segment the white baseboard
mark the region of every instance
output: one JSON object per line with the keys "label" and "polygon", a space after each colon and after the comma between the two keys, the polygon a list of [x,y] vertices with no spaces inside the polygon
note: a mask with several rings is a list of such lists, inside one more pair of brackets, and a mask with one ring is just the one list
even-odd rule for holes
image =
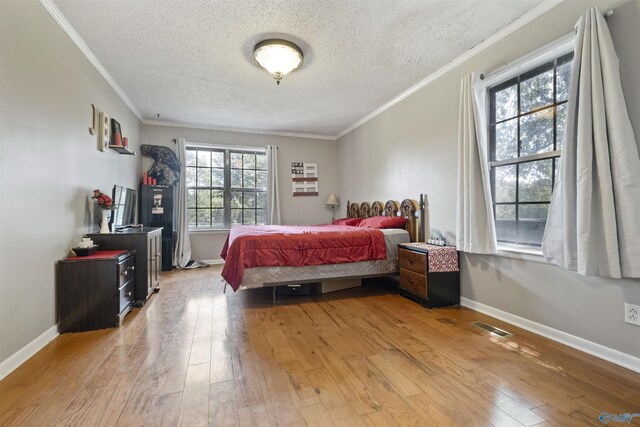
{"label": "white baseboard", "polygon": [[43,348],[59,335],[57,323],[43,333],[4,361],[0,362],[0,381],[16,369]]}
{"label": "white baseboard", "polygon": [[200,261],[213,265],[224,264],[225,261],[224,260],[220,258],[221,259],[203,260]]}
{"label": "white baseboard", "polygon": [[620,366],[640,373],[640,358],[596,343],[567,333],[533,321],[463,297],[461,297],[461,305],[471,309],[496,318],[526,330],[563,344]]}

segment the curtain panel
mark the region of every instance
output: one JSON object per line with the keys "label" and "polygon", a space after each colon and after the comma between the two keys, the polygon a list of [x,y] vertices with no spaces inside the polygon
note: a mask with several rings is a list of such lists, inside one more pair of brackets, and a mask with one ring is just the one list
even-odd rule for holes
{"label": "curtain panel", "polygon": [[267,160],[267,225],[281,225],[278,179],[278,147],[273,145],[266,146]]}
{"label": "curtain panel", "polygon": [[462,78],[461,85],[459,116],[458,145],[458,177],[457,200],[456,244],[458,250],[465,252],[487,254],[495,253],[497,247],[495,225],[492,205],[486,142],[485,91],[474,94],[473,88],[479,77],[475,73]]}
{"label": "curtain panel", "polygon": [[619,63],[608,27],[601,11],[596,8],[587,11],[578,21],[572,79],[569,89],[569,103],[566,134],[560,162],[559,174],[552,198],[542,245],[543,254],[549,262],[580,274],[615,278],[626,277],[640,278],[640,221],[637,216],[640,205],[640,160],[636,141],[627,110],[620,78]]}
{"label": "curtain panel", "polygon": [[177,211],[177,222],[176,226],[177,234],[177,238],[174,256],[174,264],[179,268],[186,268],[191,258],[191,251],[188,220],[186,189],[186,140],[183,138],[178,138],[176,145],[176,153],[181,166],[178,186],[177,191],[177,201],[176,205]]}

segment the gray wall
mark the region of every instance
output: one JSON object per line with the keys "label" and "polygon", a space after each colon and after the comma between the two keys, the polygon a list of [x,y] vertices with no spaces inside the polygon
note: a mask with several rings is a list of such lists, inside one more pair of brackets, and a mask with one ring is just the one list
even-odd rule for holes
{"label": "gray wall", "polygon": [[[337,173],[337,145],[336,141],[241,133],[151,125],[144,125],[142,132],[143,143],[168,146],[175,149],[173,138],[184,137],[187,141],[225,145],[254,146],[278,145],[280,203],[282,224],[303,225],[327,223],[331,221],[331,212],[324,204],[329,194],[336,193],[338,188]],[[290,162],[318,162],[319,180],[319,196],[292,197]],[[220,258],[220,253],[228,232],[191,232],[192,259],[212,260]],[[145,171],[153,161],[145,157],[143,164]]]}
{"label": "gray wall", "polygon": [[98,151],[96,137],[88,134],[92,121],[92,103],[119,121],[134,150],[138,149],[141,137],[141,124],[43,7],[35,0],[1,0],[0,6],[0,236],[0,363],[57,323],[55,304],[55,263],[64,256],[85,233],[98,230],[99,213],[90,197],[95,187],[110,193],[114,184],[136,187],[140,173],[140,156],[126,156]]}
{"label": "gray wall", "polygon": [[[524,27],[491,46],[383,113],[341,138],[338,147],[340,193],[354,200],[364,200],[415,197],[420,193],[428,194],[428,227],[441,229],[450,237],[454,237],[455,227],[457,166],[457,133],[460,77],[472,71],[491,71],[571,31],[580,15],[591,5],[599,4],[603,10],[620,5],[621,1],[566,1]],[[462,260],[462,293],[464,297],[633,355],[640,356],[640,328],[624,323],[623,302],[640,304],[640,280],[618,280],[582,277],[549,265],[494,256],[463,255]],[[640,38],[640,0],[634,0],[617,8],[609,23],[621,61],[623,84],[636,134],[640,136],[640,55],[638,45]]]}

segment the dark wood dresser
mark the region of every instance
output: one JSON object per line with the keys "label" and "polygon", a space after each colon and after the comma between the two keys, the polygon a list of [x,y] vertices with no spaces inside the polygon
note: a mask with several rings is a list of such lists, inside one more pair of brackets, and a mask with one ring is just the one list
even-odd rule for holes
{"label": "dark wood dresser", "polygon": [[401,294],[414,300],[429,308],[456,305],[460,303],[459,260],[457,251],[451,247],[442,247],[419,243],[399,245],[398,255],[400,270],[400,290]]}
{"label": "dark wood dresser", "polygon": [[136,284],[134,292],[135,306],[143,306],[146,301],[152,293],[159,291],[159,282],[161,273],[162,253],[162,227],[146,227],[142,228],[131,228],[113,233],[103,234],[87,234],[98,245],[100,250],[113,250],[122,249],[135,250],[136,254],[135,274],[136,280]]}
{"label": "dark wood dresser", "polygon": [[58,262],[58,303],[59,325],[60,332],[79,332],[119,326],[125,317],[133,308],[133,293],[135,281],[135,251],[123,250],[114,251],[98,251],[91,256],[66,258]]}

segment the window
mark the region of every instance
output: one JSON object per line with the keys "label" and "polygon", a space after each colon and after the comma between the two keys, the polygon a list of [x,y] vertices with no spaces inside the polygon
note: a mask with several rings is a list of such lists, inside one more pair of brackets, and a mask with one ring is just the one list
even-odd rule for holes
{"label": "window", "polygon": [[255,150],[212,148],[197,146],[188,146],[186,150],[186,175],[188,219],[190,230],[215,229],[227,229],[234,225],[247,224],[264,225],[266,221],[267,160],[264,150]]}
{"label": "window", "polygon": [[491,87],[489,91],[490,120],[489,127],[489,156],[491,172],[491,184],[498,243],[534,246],[540,246],[543,235],[551,197],[555,183],[565,129],[567,109],[567,99],[573,53],[569,53]]}

